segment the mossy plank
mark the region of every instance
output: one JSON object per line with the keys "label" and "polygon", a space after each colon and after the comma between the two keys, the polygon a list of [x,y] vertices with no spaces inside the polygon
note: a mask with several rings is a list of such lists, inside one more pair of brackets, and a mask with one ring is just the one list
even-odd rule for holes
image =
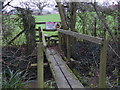
{"label": "mossy plank", "polygon": [[47,58],[50,63],[50,67],[56,81],[56,83],[59,89],[60,88],[70,88],[70,87],[67,81],[66,80],[66,79],[60,69],[58,65],[55,60],[55,59],[48,48],[47,47],[45,52],[47,57]]}
{"label": "mossy plank", "polygon": [[68,82],[71,88],[84,88],[84,87],[73,73],[71,70],[62,59],[58,52],[56,52],[56,51],[52,49],[51,52],[52,52],[57,63],[64,74],[64,75]]}

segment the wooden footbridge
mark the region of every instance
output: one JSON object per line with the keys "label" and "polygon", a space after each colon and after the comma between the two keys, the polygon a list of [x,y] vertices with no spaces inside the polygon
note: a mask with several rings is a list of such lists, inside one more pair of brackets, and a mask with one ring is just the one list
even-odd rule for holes
{"label": "wooden footbridge", "polygon": [[[70,60],[71,57],[70,52],[70,37],[74,37],[78,39],[81,39],[86,40],[91,42],[96,43],[101,45],[100,65],[99,83],[99,87],[102,88],[104,88],[106,84],[106,66],[107,48],[107,43],[105,39],[101,38],[99,38],[82,34],[80,34],[76,32],[71,32],[73,31],[59,29],[53,30],[49,30],[43,29],[39,27],[37,30],[39,33],[39,35],[37,36],[35,36],[39,38],[40,39],[36,41],[37,43],[37,50],[38,60],[36,66],[37,64],[37,74],[38,84],[38,88],[44,88],[44,54],[45,54],[49,63],[50,67],[51,70],[56,82],[58,88],[68,88],[72,89],[77,88],[84,88],[84,87],[80,81],[77,78],[71,70],[67,65],[65,61],[63,60],[61,56],[58,52],[58,51],[54,49],[49,47],[49,45],[52,43],[50,42],[58,43],[59,47],[60,50],[61,48],[62,34],[66,35],[67,53],[67,60]],[[58,35],[53,35],[49,36],[45,34],[44,35],[44,31],[49,31],[55,32],[53,31],[58,31]],[[39,24],[45,24],[43,23],[36,23]],[[32,64],[32,66],[35,66],[35,64]],[[58,37],[58,39],[54,38],[57,37]]]}

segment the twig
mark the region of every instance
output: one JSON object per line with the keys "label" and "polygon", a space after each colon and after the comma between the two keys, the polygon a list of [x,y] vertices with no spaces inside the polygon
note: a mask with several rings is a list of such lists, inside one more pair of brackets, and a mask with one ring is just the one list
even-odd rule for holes
{"label": "twig", "polygon": [[110,44],[108,44],[108,45],[113,52],[114,52],[116,56],[120,59],[120,57],[116,51],[114,50]]}

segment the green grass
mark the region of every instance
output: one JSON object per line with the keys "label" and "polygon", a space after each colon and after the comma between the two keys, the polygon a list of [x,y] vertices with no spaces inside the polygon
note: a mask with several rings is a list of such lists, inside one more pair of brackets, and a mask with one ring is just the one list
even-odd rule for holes
{"label": "green grass", "polygon": [[[88,35],[91,35],[93,27],[94,26],[92,26],[94,22],[94,18],[95,16],[98,17],[97,16],[94,12],[88,13],[89,12],[85,13],[81,13],[77,15],[81,15],[85,20],[85,23],[86,31],[88,31]],[[48,14],[50,15],[37,16],[33,16],[35,17],[35,21],[38,22],[60,22],[60,15],[58,14]],[[76,27],[77,31],[82,34],[83,32],[83,27],[82,29],[83,24],[82,22],[83,18],[82,20],[78,17],[77,16],[77,20]],[[107,18],[108,24],[112,31],[114,32],[115,30],[114,31],[113,26],[115,26],[115,22],[113,16],[108,15]],[[25,36],[23,33],[19,38],[14,41],[14,43],[18,45],[19,43],[19,45],[25,43]],[[103,28],[101,22],[97,19],[97,33],[100,35],[103,30]],[[16,27],[16,30],[14,31],[11,39],[18,34],[21,30],[19,27]],[[56,35],[58,34],[57,30],[56,32],[44,32],[45,34],[52,35]],[[35,26],[36,30],[38,27],[43,27],[41,28],[45,29],[45,24],[36,24],[36,28]],[[107,32],[107,37],[109,37],[109,35]],[[38,34],[37,32],[36,34]]]}
{"label": "green grass", "polygon": [[[59,14],[51,14],[47,15],[39,16],[34,16],[35,18],[35,22],[60,22],[60,18]],[[22,35],[15,40],[13,44],[20,45],[25,43],[26,42],[24,32]],[[8,42],[9,41],[13,38],[20,32],[22,31],[17,25],[16,28],[17,29],[12,32],[12,35],[8,41],[4,41],[3,39],[3,44],[1,45],[5,46]],[[37,24],[35,28],[37,29],[39,27],[43,27],[41,28],[45,29],[45,24],[40,24],[42,25],[38,24],[40,25]],[[46,34],[51,35],[55,35],[59,33],[57,32],[43,32]],[[12,15],[11,18],[15,17],[15,15]],[[37,32],[36,34],[38,34]]]}
{"label": "green grass", "polygon": [[[37,16],[33,16],[35,17],[35,21],[38,22],[60,22],[60,18],[59,14],[48,14],[50,15]],[[36,29],[37,28],[40,26],[43,28],[45,28],[45,24],[41,24],[43,25],[36,25]]]}
{"label": "green grass", "polygon": [[[60,22],[60,18],[59,14],[48,14],[50,15],[37,16],[33,16],[35,17],[35,21],[38,22]],[[56,32],[44,32],[45,34],[52,35],[57,35],[58,34],[57,30]],[[40,24],[42,25],[38,24],[36,25],[36,29],[39,27],[43,27],[41,28],[45,29],[45,24]]]}

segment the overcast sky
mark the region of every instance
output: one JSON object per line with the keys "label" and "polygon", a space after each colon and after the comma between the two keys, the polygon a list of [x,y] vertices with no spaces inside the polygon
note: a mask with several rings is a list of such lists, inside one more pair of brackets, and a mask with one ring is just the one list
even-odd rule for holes
{"label": "overcast sky", "polygon": [[[112,4],[114,2],[116,3],[117,1],[120,1],[120,0],[95,0],[101,4],[105,2],[108,2],[109,4]],[[25,2],[30,0],[14,0],[10,4],[14,6],[19,6],[19,2]],[[53,10],[50,8],[46,7],[45,10]],[[55,0],[47,0],[52,3],[52,2],[55,2]],[[88,1],[88,0],[79,0],[79,1]],[[11,1],[10,0],[5,0],[5,2]],[[46,1],[46,0],[42,0],[42,1]],[[91,1],[94,1],[94,0]],[[41,1],[41,0],[40,0]],[[64,0],[63,0],[64,1]],[[74,1],[74,0],[73,0]],[[78,1],[78,0],[77,1]]]}

